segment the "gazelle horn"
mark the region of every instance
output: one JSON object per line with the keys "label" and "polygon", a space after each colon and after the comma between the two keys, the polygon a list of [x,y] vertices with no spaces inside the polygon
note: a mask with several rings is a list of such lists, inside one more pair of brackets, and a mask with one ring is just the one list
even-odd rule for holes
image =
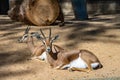
{"label": "gazelle horn", "polygon": [[41,28],[40,31],[43,37],[46,38]]}
{"label": "gazelle horn", "polygon": [[51,38],[51,28],[49,28],[49,41]]}
{"label": "gazelle horn", "polygon": [[28,26],[25,31],[25,33],[26,35],[29,31],[30,30],[30,26]]}

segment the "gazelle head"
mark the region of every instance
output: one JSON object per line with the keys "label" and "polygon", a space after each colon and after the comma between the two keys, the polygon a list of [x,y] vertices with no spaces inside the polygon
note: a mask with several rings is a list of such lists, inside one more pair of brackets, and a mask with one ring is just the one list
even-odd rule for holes
{"label": "gazelle head", "polygon": [[28,26],[25,31],[22,37],[19,38],[18,41],[19,42],[21,43],[26,42],[30,39],[28,38],[37,37],[39,38],[40,36],[41,35],[37,32],[33,32],[29,33],[30,27]]}
{"label": "gazelle head", "polygon": [[45,37],[44,33],[43,32],[41,28],[40,31],[43,37],[41,37],[41,40],[45,47],[47,53],[50,53],[52,50],[52,44],[57,38],[58,40],[59,35],[57,35],[53,37],[51,37],[51,27],[49,30],[49,37]]}

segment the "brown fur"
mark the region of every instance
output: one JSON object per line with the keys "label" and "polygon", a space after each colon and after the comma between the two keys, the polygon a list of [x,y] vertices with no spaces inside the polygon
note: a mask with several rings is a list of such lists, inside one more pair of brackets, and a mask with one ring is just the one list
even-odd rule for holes
{"label": "brown fur", "polygon": [[[28,35],[27,40],[23,40],[22,38],[23,38],[25,34],[19,39],[19,42],[23,42],[27,43],[27,45],[30,51],[31,51],[31,55],[33,56],[37,56],[36,57],[41,55],[45,50],[45,49],[44,45],[40,45],[36,46],[34,45],[33,36],[32,38],[31,34],[27,33]],[[53,51],[56,53],[62,50],[64,49],[59,46],[54,44],[53,45]]]}
{"label": "brown fur", "polygon": [[[87,63],[88,67],[87,69],[72,68],[70,69],[72,70],[83,71],[88,72],[92,70],[93,70],[91,66],[91,62],[92,63],[98,62],[99,64],[98,68],[101,68],[102,66],[102,65],[96,56],[91,52],[87,50],[79,50],[81,51],[77,50],[72,50],[74,51],[64,51],[60,52],[57,54],[56,54],[53,52],[51,52],[47,55],[48,59],[48,60],[50,64],[53,68],[62,69],[64,69],[62,67],[67,64],[68,64],[72,61],[78,58],[79,57],[80,57]],[[57,57],[55,60],[54,57]]]}
{"label": "brown fur", "polygon": [[[83,71],[88,72],[92,70],[91,64],[94,63],[99,63],[99,65],[98,65],[100,69],[102,66],[102,65],[96,56],[91,52],[87,50],[74,50],[66,51],[63,49],[64,50],[60,50],[60,52],[56,53],[53,52],[52,48],[52,44],[55,39],[57,39],[57,36],[55,36],[52,40],[51,35],[51,28],[50,30],[50,34],[48,39],[45,38],[45,40],[43,40],[45,47],[45,48],[47,52],[47,58],[50,65],[52,67],[56,69],[63,69],[64,66],[68,64],[72,61],[78,58],[79,57],[83,59],[86,63],[87,65],[87,70],[86,68],[84,69],[73,67],[69,69],[72,70]],[[43,34],[42,30],[40,30],[42,35],[45,37],[44,32]]]}
{"label": "brown fur", "polygon": [[33,37],[32,37],[29,35],[26,41],[20,41],[22,38],[19,39],[19,42],[26,42],[29,50],[31,51],[31,55],[34,56],[38,56],[42,54],[45,50],[43,45],[37,46],[34,45]]}

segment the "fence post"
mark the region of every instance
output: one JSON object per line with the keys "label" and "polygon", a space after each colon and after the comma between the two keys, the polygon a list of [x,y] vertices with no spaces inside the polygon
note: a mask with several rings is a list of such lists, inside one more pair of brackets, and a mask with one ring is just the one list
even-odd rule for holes
{"label": "fence post", "polygon": [[75,14],[75,18],[78,20],[84,20],[88,19],[88,17],[86,5],[86,0],[71,0],[73,8],[74,14]]}

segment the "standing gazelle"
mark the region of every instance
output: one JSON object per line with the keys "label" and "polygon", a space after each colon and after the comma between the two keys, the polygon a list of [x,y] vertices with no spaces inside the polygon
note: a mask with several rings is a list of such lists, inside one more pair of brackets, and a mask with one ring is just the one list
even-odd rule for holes
{"label": "standing gazelle", "polygon": [[[47,59],[45,49],[44,45],[40,45],[36,46],[34,44],[33,37],[40,38],[40,34],[37,32],[33,32],[29,33],[30,27],[27,27],[22,37],[18,39],[20,40],[17,40],[21,43],[26,42],[28,47],[32,54],[33,58],[34,60],[34,58],[37,59],[43,60],[47,60],[46,57]],[[60,52],[58,51],[63,50],[63,48],[59,47],[61,46],[55,45],[53,46],[54,52]]]}
{"label": "standing gazelle", "polygon": [[54,53],[52,49],[52,44],[54,41],[55,40],[59,37],[58,36],[57,34],[56,36],[52,38],[51,35],[51,28],[50,31],[49,36],[50,37],[46,38],[42,30],[40,29],[42,36],[43,34],[44,39],[42,38],[41,37],[42,43],[43,43],[46,50],[47,58],[48,60],[47,61],[49,62],[50,66],[56,69],[67,69],[72,71],[74,70],[79,71],[83,71],[88,72],[92,70],[97,68],[101,68],[102,66],[102,65],[96,56],[91,52],[87,50],[74,50],[68,51],[62,50],[58,53]]}

